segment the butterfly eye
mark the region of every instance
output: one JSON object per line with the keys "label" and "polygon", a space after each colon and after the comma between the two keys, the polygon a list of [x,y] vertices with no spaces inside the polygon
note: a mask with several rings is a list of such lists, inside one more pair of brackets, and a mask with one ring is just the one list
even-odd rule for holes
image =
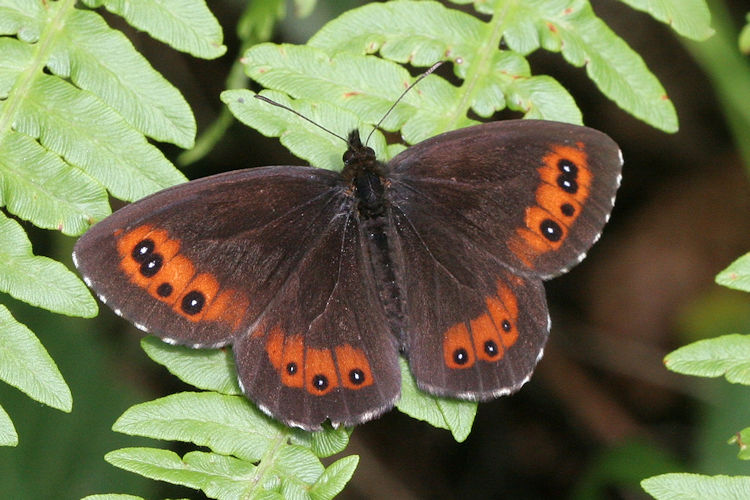
{"label": "butterfly eye", "polygon": [[560,226],[554,221],[550,219],[546,219],[540,224],[540,228],[542,235],[550,241],[555,242],[559,241],[563,237],[563,232]]}
{"label": "butterfly eye", "polygon": [[559,170],[564,174],[568,174],[574,177],[578,174],[578,167],[571,161],[564,158],[559,160],[557,165]]}
{"label": "butterfly eye", "polygon": [[458,365],[462,365],[466,364],[469,360],[469,356],[467,350],[464,348],[458,348],[453,352],[453,356],[454,362]]}
{"label": "butterfly eye", "polygon": [[354,155],[353,151],[351,150],[346,150],[342,158],[345,165],[348,165],[351,161]]}

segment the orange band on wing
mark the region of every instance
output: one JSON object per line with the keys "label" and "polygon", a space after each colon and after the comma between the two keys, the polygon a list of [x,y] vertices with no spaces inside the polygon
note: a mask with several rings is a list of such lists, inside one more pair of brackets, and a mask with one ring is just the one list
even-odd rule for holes
{"label": "orange band on wing", "polygon": [[335,352],[336,362],[343,386],[349,389],[357,390],[370,385],[373,383],[373,378],[369,363],[365,354],[361,349],[357,349],[348,344],[344,344],[335,347],[334,352]]}
{"label": "orange band on wing", "polygon": [[307,391],[312,394],[321,396],[327,394],[338,386],[337,374],[331,351],[327,349],[306,348],[305,353],[305,387]]}
{"label": "orange band on wing", "polygon": [[471,336],[465,324],[462,322],[454,325],[447,330],[444,335],[443,346],[444,361],[447,366],[454,369],[464,369],[473,366],[475,362],[475,355],[473,346]]}
{"label": "orange band on wing", "polygon": [[519,334],[517,325],[519,312],[517,299],[511,288],[499,280],[497,286],[497,295],[490,295],[485,298],[486,312],[469,321],[469,329],[463,322],[457,323],[448,328],[443,337],[443,357],[445,365],[452,369],[464,369],[473,366],[476,360],[487,362],[496,362],[503,358],[505,352],[517,342]]}
{"label": "orange band on wing", "polygon": [[223,290],[215,276],[206,272],[199,272],[196,264],[180,252],[181,244],[179,239],[171,238],[166,230],[155,228],[149,225],[141,225],[127,232],[118,230],[113,233],[120,258],[120,267],[130,282],[149,293],[153,298],[171,305],[174,312],[193,322],[208,321],[226,322],[235,331],[239,329],[249,304],[248,298],[242,293],[236,290],[228,289]]}
{"label": "orange band on wing", "polygon": [[553,145],[549,153],[542,158],[542,165],[537,168],[540,182],[535,191],[535,204],[525,209],[522,227],[517,227],[515,236],[508,242],[508,247],[524,264],[533,269],[535,259],[545,253],[559,249],[567,239],[570,229],[580,215],[590,195],[593,177],[588,162],[588,156],[584,149],[584,144],[579,142],[575,146]]}

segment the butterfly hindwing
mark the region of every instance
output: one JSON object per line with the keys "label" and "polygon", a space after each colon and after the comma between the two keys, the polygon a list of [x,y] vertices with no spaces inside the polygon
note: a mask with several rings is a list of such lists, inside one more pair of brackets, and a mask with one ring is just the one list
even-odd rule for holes
{"label": "butterfly hindwing", "polygon": [[[358,423],[363,415],[379,414],[392,406],[400,386],[396,342],[384,326],[383,312],[371,295],[375,293],[363,259],[360,228],[344,215],[351,212],[352,198],[337,173],[306,167],[267,167],[210,177],[171,188],[123,208],[88,231],[77,243],[73,257],[88,284],[122,317],[170,342],[204,348],[234,344],[240,382],[255,402],[281,420],[310,429],[317,428],[328,417],[337,422]],[[299,355],[299,373],[311,375],[300,385],[284,376],[277,363]],[[324,391],[315,390],[312,378],[316,368],[329,378]],[[371,303],[371,308],[353,307],[354,303]]]}
{"label": "butterfly hindwing", "polygon": [[609,216],[619,182],[621,162],[617,145],[605,135],[592,129],[560,123],[527,120],[490,123],[443,134],[406,149],[388,164],[389,190],[386,195],[389,202],[395,266],[401,270],[404,316],[402,342],[409,357],[411,369],[420,387],[437,394],[465,398],[482,399],[514,391],[529,378],[547,340],[549,324],[542,280],[560,273],[578,263],[598,237]]}
{"label": "butterfly hindwing", "polygon": [[[481,254],[461,240],[451,240],[449,245],[430,246],[417,230],[430,232],[432,228],[412,224],[403,214],[394,209],[393,218],[398,242],[397,261],[403,270],[401,274],[406,293],[404,299],[404,350],[408,355],[410,368],[420,388],[434,394],[465,399],[488,399],[515,391],[527,381],[540,357],[549,329],[544,289],[541,280],[515,275],[485,254]],[[447,236],[439,229],[433,237]]]}
{"label": "butterfly hindwing", "polygon": [[274,303],[253,333],[240,339],[235,345],[240,377],[246,384],[245,390],[252,399],[265,406],[269,412],[289,424],[309,429],[316,428],[327,418],[335,425],[353,425],[377,416],[393,406],[400,392],[400,374],[398,366],[398,342],[388,329],[386,315],[377,298],[361,229],[356,217],[349,213],[337,219],[320,234],[321,242],[309,251],[282,293],[282,298]]}

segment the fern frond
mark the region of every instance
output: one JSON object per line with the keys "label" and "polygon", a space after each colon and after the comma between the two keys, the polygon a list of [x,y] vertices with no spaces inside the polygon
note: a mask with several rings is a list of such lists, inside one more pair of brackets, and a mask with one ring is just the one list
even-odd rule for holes
{"label": "fern frond", "polygon": [[[131,201],[186,179],[146,137],[190,148],[195,136],[195,118],[180,92],[150,66],[123,34],[109,27],[98,13],[77,8],[75,0],[0,0],[0,204],[10,213],[41,228],[57,230],[68,235],[77,235],[110,213],[108,194]],[[33,255],[30,242],[19,223],[0,213],[0,238],[4,243],[0,258],[0,290],[30,304],[68,315],[89,317],[96,314],[96,304],[82,282],[58,261]],[[120,13],[135,26],[176,47],[204,57],[217,57],[224,52],[220,28],[202,0],[135,2],[89,1],[90,5],[106,5],[110,11]],[[3,335],[9,336],[0,349],[0,378],[46,404],[69,412],[71,403],[70,390],[36,337],[2,308],[0,314]],[[0,443],[12,445],[18,440],[5,412],[0,415]]]}
{"label": "fern frond", "polygon": [[[223,350],[214,352],[203,360],[206,371],[196,369],[186,360],[195,356],[195,351],[185,347],[167,345],[152,337],[141,342],[148,354],[186,382],[193,382],[215,392],[183,392],[131,407],[114,424],[113,429],[119,432],[158,439],[184,441],[209,448],[211,452],[191,451],[181,458],[171,451],[149,448],[127,448],[110,452],[105,459],[117,466],[149,477],[203,490],[208,496],[216,498],[232,498],[277,493],[285,497],[304,493],[313,498],[331,498],[340,491],[352,475],[357,461],[357,457],[346,457],[324,469],[319,459],[341,452],[348,445],[349,433],[347,429],[328,429],[313,433],[291,429],[263,414],[243,396],[239,394],[231,354]],[[212,371],[214,375],[206,376],[207,371]]]}

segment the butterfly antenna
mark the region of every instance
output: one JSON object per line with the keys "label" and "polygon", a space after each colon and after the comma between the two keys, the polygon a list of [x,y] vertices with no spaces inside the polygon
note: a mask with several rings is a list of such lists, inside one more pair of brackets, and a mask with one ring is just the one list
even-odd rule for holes
{"label": "butterfly antenna", "polygon": [[291,112],[301,118],[330,134],[340,139],[349,145],[349,141],[348,140],[332,131],[295,110],[287,106],[277,102],[271,99],[259,94],[255,94],[254,97],[267,103],[286,110]]}
{"label": "butterfly antenna", "polygon": [[407,87],[391,106],[372,130],[368,135],[365,144],[366,146],[369,142],[369,140],[375,130],[379,129],[381,124],[385,119],[410,90],[418,84],[424,78],[432,73],[446,61],[439,61],[434,64],[417,78],[416,80]]}

